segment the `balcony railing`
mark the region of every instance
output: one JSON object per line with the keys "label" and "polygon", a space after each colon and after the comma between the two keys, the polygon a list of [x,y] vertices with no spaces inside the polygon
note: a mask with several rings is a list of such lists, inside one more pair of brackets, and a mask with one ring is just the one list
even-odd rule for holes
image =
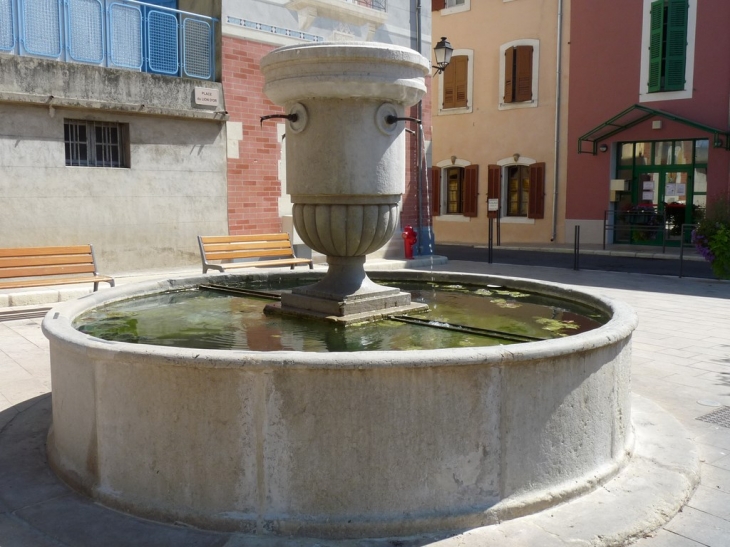
{"label": "balcony railing", "polygon": [[344,0],[348,2],[380,11],[387,12],[387,0]]}
{"label": "balcony railing", "polygon": [[215,78],[215,47],[214,18],[130,0],[0,0],[0,52],[32,56],[161,74],[210,80]]}

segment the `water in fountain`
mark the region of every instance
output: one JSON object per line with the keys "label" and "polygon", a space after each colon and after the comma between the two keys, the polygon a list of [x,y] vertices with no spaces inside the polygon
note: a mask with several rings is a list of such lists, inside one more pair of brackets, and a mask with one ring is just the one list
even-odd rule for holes
{"label": "water in fountain", "polygon": [[[399,287],[410,292],[414,301],[429,304],[429,314],[410,317],[397,316],[346,328],[326,322],[264,314],[262,310],[265,300],[252,296],[241,296],[221,290],[198,290],[173,291],[116,302],[95,309],[77,318],[75,325],[80,331],[103,339],[156,345],[214,349],[240,349],[260,351],[292,350],[318,352],[430,349],[485,346],[551,339],[584,332],[600,326],[606,319],[605,314],[576,303],[496,286],[488,288],[455,284],[438,286],[434,283],[400,282]],[[273,282],[264,287],[249,283],[244,287],[281,294],[287,285]]]}

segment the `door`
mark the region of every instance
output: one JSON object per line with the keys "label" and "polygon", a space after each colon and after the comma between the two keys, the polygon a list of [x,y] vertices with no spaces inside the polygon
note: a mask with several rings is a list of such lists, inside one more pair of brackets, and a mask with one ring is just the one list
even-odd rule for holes
{"label": "door", "polygon": [[679,241],[681,234],[682,224],[692,222],[692,208],[686,205],[692,203],[692,171],[689,167],[673,165],[673,166],[656,166],[636,168],[631,190],[633,205],[630,222],[632,226],[631,241],[638,244],[662,244],[666,242]]}

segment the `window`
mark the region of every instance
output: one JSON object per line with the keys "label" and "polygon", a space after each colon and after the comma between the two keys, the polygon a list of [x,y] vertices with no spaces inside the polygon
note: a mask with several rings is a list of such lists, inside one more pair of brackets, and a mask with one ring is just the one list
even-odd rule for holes
{"label": "window", "polygon": [[657,0],[651,3],[650,20],[650,37],[648,90],[650,93],[662,91],[672,91],[683,90],[685,85],[685,74],[687,39],[688,11],[688,0]]}
{"label": "window", "polygon": [[445,7],[448,8],[459,6],[461,6],[465,4],[465,0],[446,0]]}
{"label": "window", "polygon": [[[477,217],[478,177],[478,165],[470,165],[466,167],[455,166],[444,168],[436,167],[432,168],[432,189],[431,202],[433,215],[440,215],[443,204],[446,214],[458,214],[469,217]],[[445,195],[445,203],[441,204],[441,195]]]}
{"label": "window", "polygon": [[[545,163],[540,162],[528,165],[520,164],[507,165],[503,168],[499,165],[488,165],[488,199],[500,199],[500,209],[502,217],[525,217],[531,219],[544,219],[545,169]],[[504,177],[504,187],[501,181]]]}
{"label": "window", "polygon": [[111,122],[102,122],[78,120],[64,120],[65,162],[67,166],[110,167],[129,167],[128,132],[128,125]]}
{"label": "window", "polygon": [[532,58],[533,50],[532,46],[516,46],[508,48],[505,52],[505,81],[503,103],[523,102],[532,100]]}
{"label": "window", "polygon": [[439,90],[439,115],[472,113],[473,75],[473,50],[455,50],[450,63],[441,75]]}
{"label": "window", "polygon": [[500,75],[499,79],[500,91],[499,109],[533,107],[537,106],[539,51],[539,42],[535,40],[520,40],[504,44],[500,48]]}
{"label": "window", "polygon": [[527,166],[508,166],[507,171],[506,213],[506,216],[527,216],[528,205],[529,201],[530,182],[529,169]]}
{"label": "window", "polygon": [[693,95],[695,44],[697,21],[697,0],[643,0],[643,14],[639,90],[639,102],[647,102],[682,99],[690,99]]}

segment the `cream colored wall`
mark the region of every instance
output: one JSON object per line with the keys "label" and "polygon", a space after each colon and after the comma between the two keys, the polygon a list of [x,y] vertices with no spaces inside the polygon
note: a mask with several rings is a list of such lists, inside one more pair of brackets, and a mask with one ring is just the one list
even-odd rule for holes
{"label": "cream colored wall", "polygon": [[[555,161],[555,137],[557,49],[557,3],[553,0],[472,1],[469,11],[447,15],[434,11],[432,18],[432,36],[437,37],[446,36],[456,50],[462,49],[473,50],[473,89],[471,113],[457,114],[439,113],[439,99],[440,76],[434,77],[432,98],[433,114],[433,165],[453,157],[480,166],[479,180],[478,213],[477,218],[466,218],[460,215],[444,215],[434,218],[434,230],[437,242],[483,244],[488,241],[487,196],[487,166],[512,157],[516,153],[523,157],[546,163],[545,198],[545,218],[538,220],[501,218],[501,243],[520,242],[550,243],[553,232],[553,208]],[[539,40],[537,106],[500,110],[500,45],[523,39]],[[562,192],[565,178],[566,124],[562,122],[561,143],[556,233],[563,236],[564,198]],[[562,117],[567,120],[567,83],[568,1],[564,0],[563,10]]]}

